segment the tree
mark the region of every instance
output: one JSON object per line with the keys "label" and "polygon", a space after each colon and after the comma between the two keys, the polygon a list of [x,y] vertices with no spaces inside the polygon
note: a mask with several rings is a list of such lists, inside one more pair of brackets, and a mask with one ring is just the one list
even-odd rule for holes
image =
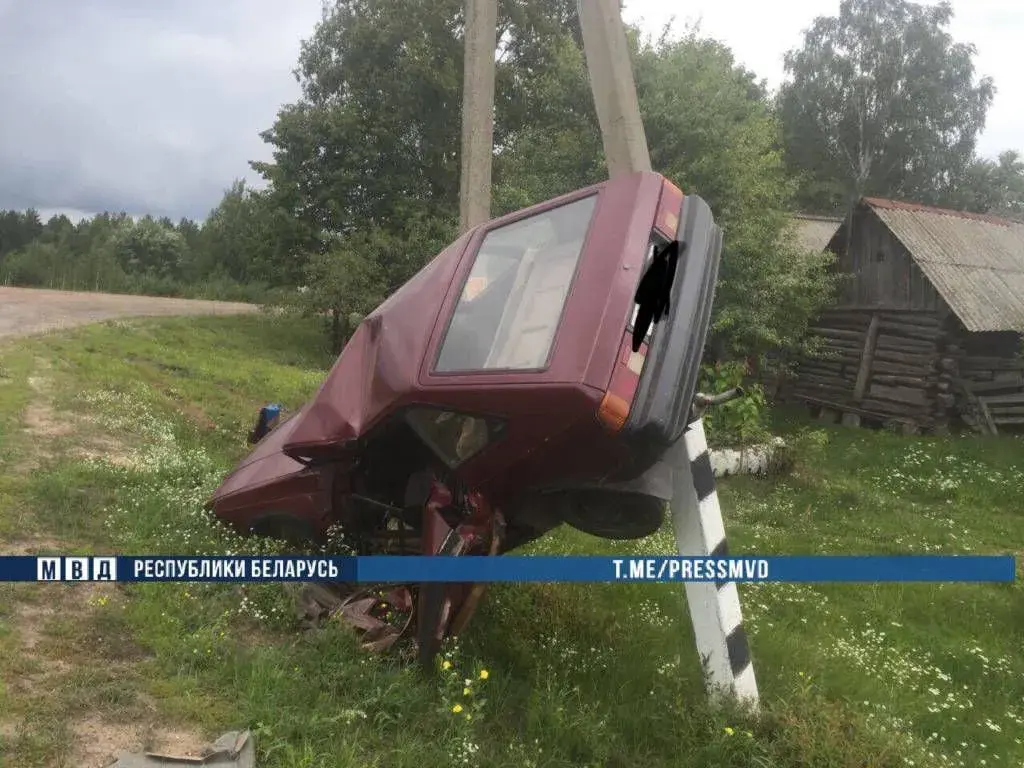
{"label": "tree", "polygon": [[160,279],[174,279],[178,277],[185,257],[185,239],[173,228],[167,228],[147,215],[135,223],[125,222],[117,229],[111,241],[119,264],[127,274],[143,275]]}
{"label": "tree", "polygon": [[975,81],[973,45],[954,42],[946,30],[954,13],[948,0],[929,7],[906,0],[842,0],[837,17],[818,17],[806,33],[802,47],[790,51],[784,60],[787,77],[780,90],[779,101],[787,158],[792,168],[805,176],[799,200],[807,211],[843,209],[859,195],[878,195],[940,205],[952,200],[973,159],[976,140],[995,92],[990,77]]}
{"label": "tree", "polygon": [[635,69],[639,99],[654,168],[679,184],[687,193],[700,195],[708,202],[724,232],[723,252],[709,344],[713,357],[759,359],[763,352],[800,345],[810,318],[828,298],[833,285],[823,255],[799,252],[788,229],[795,186],[778,147],[781,128],[769,109],[765,90],[752,73],[737,65],[730,50],[719,42],[700,38],[692,32],[680,40],[646,44],[637,52]]}
{"label": "tree", "polygon": [[[381,262],[386,284],[396,288],[453,237],[458,216],[460,118],[463,53],[462,0],[412,0],[399,4],[382,0],[334,0],[310,39],[303,44],[296,76],[302,89],[302,99],[281,109],[272,128],[262,135],[274,148],[273,162],[253,164],[271,184],[279,204],[308,226],[310,250],[324,251],[335,237],[368,237],[375,228],[385,231],[404,247]],[[551,62],[561,56],[582,62],[578,50],[570,51],[575,10],[572,0],[543,0],[528,5],[506,0],[499,4],[498,36],[501,49],[497,64],[495,144],[500,153],[495,167],[496,210],[507,210],[548,197],[545,181],[537,181],[525,193],[507,180],[518,164],[538,164],[537,139],[555,134],[544,130],[550,118],[570,125],[573,115],[559,113],[563,103],[547,97],[545,89],[552,86]],[[561,183],[559,192],[574,189],[575,177]],[[586,87],[586,80],[575,79],[573,88]]]}
{"label": "tree", "polygon": [[283,204],[310,226],[315,236],[345,234],[368,225],[399,228],[407,216],[429,212],[440,217],[455,217],[458,193],[459,90],[462,61],[459,0],[416,0],[399,5],[381,0],[338,0],[328,7],[311,38],[303,43],[296,75],[303,92],[299,102],[282,108],[273,127],[262,136],[275,147],[273,164],[253,164],[273,185]]}
{"label": "tree", "polygon": [[368,233],[357,235],[337,244],[328,251],[314,254],[306,268],[308,288],[300,294],[299,305],[309,313],[321,315],[326,313],[330,319],[330,335],[332,351],[340,352],[345,340],[353,329],[347,319],[352,314],[363,316],[373,310],[384,297],[387,287],[381,274],[378,258],[396,245],[384,231],[378,229]]}
{"label": "tree", "polygon": [[[256,165],[271,183],[274,195],[314,232],[315,255],[307,272],[310,289],[305,300],[313,309],[343,317],[358,303],[365,270],[376,270],[385,294],[395,289],[453,238],[458,200],[462,43],[461,0],[412,0],[399,6],[384,0],[340,0],[327,9],[312,38],[303,47],[297,75],[304,94],[298,103],[284,107],[265,138],[274,146],[274,163]],[[764,348],[796,343],[808,318],[829,288],[818,259],[794,252],[784,233],[792,186],[778,149],[780,131],[768,108],[765,92],[722,45],[691,36],[681,41],[641,44],[636,30],[630,30],[640,100],[655,168],[709,200],[726,229],[726,246],[711,342],[718,354],[756,357]],[[603,150],[578,31],[575,4],[568,0],[544,0],[528,5],[509,1],[500,3],[496,81],[494,214],[505,213],[605,179]]]}
{"label": "tree", "polygon": [[297,222],[277,205],[276,199],[271,193],[249,189],[243,180],[236,180],[225,193],[217,207],[212,210],[200,230],[194,235],[195,243],[188,269],[189,279],[224,278],[243,284],[260,284],[274,286],[295,286],[300,279],[306,256]]}
{"label": "tree", "polygon": [[43,232],[43,225],[40,220],[37,212],[32,208],[24,212],[14,211],[6,211],[0,212],[0,260],[6,254],[23,248],[41,236]]}
{"label": "tree", "polygon": [[995,215],[1018,221],[1024,220],[1024,161],[1016,151],[1008,150],[1000,154],[997,161],[980,158],[976,160],[969,166],[964,178],[957,190],[956,202],[958,207],[968,211]]}

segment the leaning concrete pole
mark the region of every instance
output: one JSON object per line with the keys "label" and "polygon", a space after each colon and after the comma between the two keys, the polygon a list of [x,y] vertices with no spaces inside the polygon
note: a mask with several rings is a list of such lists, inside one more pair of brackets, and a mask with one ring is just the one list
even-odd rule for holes
{"label": "leaning concrete pole", "polygon": [[578,0],[578,9],[588,70],[610,177],[651,170],[648,148],[640,113],[625,31],[618,0]]}
{"label": "leaning concrete pole", "polygon": [[[624,27],[617,0],[577,0],[588,70],[610,178],[652,169],[640,113]],[[687,583],[685,587],[698,655],[705,670],[709,694],[731,694],[744,703],[757,706],[758,692],[743,622],[736,583],[724,580],[717,583]],[[672,519],[678,551],[684,556],[719,557],[728,555],[724,524],[715,488],[715,480],[701,417],[690,422],[682,437],[666,457],[673,465]]]}
{"label": "leaning concrete pole", "polygon": [[465,0],[464,74],[462,120],[460,190],[460,233],[490,219],[491,180],[493,147],[496,30],[497,24],[497,0]]}

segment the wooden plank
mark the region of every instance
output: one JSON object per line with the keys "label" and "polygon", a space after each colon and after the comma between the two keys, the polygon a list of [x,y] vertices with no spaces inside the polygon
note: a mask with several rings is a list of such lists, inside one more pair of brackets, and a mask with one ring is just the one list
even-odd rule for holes
{"label": "wooden plank", "polygon": [[872,384],[879,384],[887,386],[904,386],[915,388],[925,389],[935,385],[927,376],[911,375],[889,375],[873,374],[870,380]]}
{"label": "wooden plank", "polygon": [[922,389],[918,389],[907,387],[894,387],[872,384],[868,392],[873,399],[881,399],[914,405],[927,405],[927,400],[926,394]]}
{"label": "wooden plank", "polygon": [[821,343],[816,345],[813,352],[806,354],[805,357],[810,358],[819,358],[823,359],[828,358],[848,356],[855,356],[859,362],[860,343],[852,341],[848,341],[839,342],[823,340],[818,337]]}
{"label": "wooden plank", "polygon": [[816,324],[831,327],[838,327],[853,326],[861,329],[865,329],[869,323],[873,313],[869,312],[848,312],[832,310],[826,310],[818,315],[815,319]]}
{"label": "wooden plank", "polygon": [[1018,376],[1017,378],[1005,381],[996,381],[974,382],[969,379],[959,378],[954,379],[955,383],[962,386],[969,385],[975,393],[992,392],[996,392],[1004,390],[1012,390],[1024,387],[1024,378]]}
{"label": "wooden plank", "polygon": [[992,404],[1024,404],[1024,392],[1017,392],[1017,393],[998,395],[987,395],[979,398],[983,403]]}
{"label": "wooden plank", "polygon": [[1013,382],[1021,380],[1021,373],[1015,370],[1010,371],[997,371],[993,373],[993,382]]}
{"label": "wooden plank", "polygon": [[840,372],[847,367],[842,361],[834,360],[822,360],[813,359],[801,362],[798,370],[802,371],[807,370],[829,371]]}
{"label": "wooden plank", "polygon": [[798,380],[803,386],[823,387],[827,387],[846,392],[848,395],[852,395],[852,386],[849,380],[839,377],[834,377],[811,375],[801,375]]}
{"label": "wooden plank", "polygon": [[997,425],[1015,425],[1024,424],[1024,417],[1002,418],[994,418],[994,423]]}
{"label": "wooden plank", "polygon": [[988,404],[989,410],[997,424],[1001,418],[1005,417],[1024,416],[1024,406],[1011,405],[1009,406],[995,406]]}
{"label": "wooden plank", "polygon": [[922,341],[934,344],[941,339],[942,335],[941,329],[932,329],[903,323],[883,322],[882,329],[888,333],[903,338]]}
{"label": "wooden plank", "polygon": [[873,371],[880,374],[887,375],[900,375],[926,377],[931,373],[927,367],[923,366],[908,365],[892,362],[880,360],[875,360],[873,364]]}
{"label": "wooden plank", "polygon": [[887,417],[889,415],[868,410],[863,407],[854,406],[844,402],[836,401],[818,397],[806,397],[804,401],[832,408],[836,410],[856,414],[868,418],[880,418]]}
{"label": "wooden plank", "polygon": [[879,318],[876,314],[872,319],[866,334],[862,352],[860,365],[854,389],[854,399],[859,401],[863,399],[870,375],[880,323]]}
{"label": "wooden plank", "polygon": [[929,415],[929,409],[923,406],[910,404],[902,402],[897,402],[885,399],[873,399],[869,397],[862,401],[861,407],[876,413],[891,415],[902,415],[908,418],[921,418]]}
{"label": "wooden plank", "polygon": [[942,320],[934,314],[923,312],[910,312],[902,314],[893,312],[880,313],[881,320],[885,323],[896,323],[916,326],[927,329],[933,328],[940,329],[942,325]]}
{"label": "wooden plank", "polygon": [[918,354],[928,354],[933,353],[937,350],[936,343],[911,339],[906,337],[880,333],[878,337],[878,347],[893,350],[903,350]]}
{"label": "wooden plank", "polygon": [[813,327],[809,330],[815,334],[834,341],[849,340],[860,342],[864,335],[862,331],[833,328],[819,327]]}
{"label": "wooden plank", "polygon": [[921,370],[930,370],[934,361],[933,356],[927,355],[922,355],[879,348],[876,348],[875,359],[904,365],[919,366]]}
{"label": "wooden plank", "polygon": [[1010,357],[1005,358],[999,357],[965,356],[960,361],[961,368],[973,370],[1024,370],[1024,361]]}
{"label": "wooden plank", "polygon": [[990,435],[998,435],[998,431],[990,412],[985,402],[979,399],[981,414],[984,422],[988,430]]}
{"label": "wooden plank", "polygon": [[849,402],[850,392],[827,387],[796,387],[791,390],[791,396],[796,399],[808,401],[816,401],[821,398],[825,398],[831,401]]}

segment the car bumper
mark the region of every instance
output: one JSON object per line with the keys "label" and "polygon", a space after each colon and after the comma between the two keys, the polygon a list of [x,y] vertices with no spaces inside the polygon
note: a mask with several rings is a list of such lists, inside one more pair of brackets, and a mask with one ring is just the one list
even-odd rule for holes
{"label": "car bumper", "polygon": [[722,230],[715,222],[711,209],[703,199],[693,195],[683,198],[677,239],[686,246],[680,257],[671,293],[669,312],[658,324],[651,340],[629,415],[620,434],[622,439],[644,457],[644,464],[658,460],[681,436],[691,419],[691,407],[696,388],[705,343],[709,328],[722,248]]}

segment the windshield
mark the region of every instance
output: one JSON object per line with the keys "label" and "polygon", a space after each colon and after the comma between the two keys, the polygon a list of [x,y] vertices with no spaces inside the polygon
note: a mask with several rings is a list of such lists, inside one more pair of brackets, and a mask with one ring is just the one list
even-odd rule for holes
{"label": "windshield", "polygon": [[596,196],[591,196],[492,230],[484,239],[449,326],[435,370],[445,372],[499,369],[531,370],[545,367],[572,282],[596,201]]}

